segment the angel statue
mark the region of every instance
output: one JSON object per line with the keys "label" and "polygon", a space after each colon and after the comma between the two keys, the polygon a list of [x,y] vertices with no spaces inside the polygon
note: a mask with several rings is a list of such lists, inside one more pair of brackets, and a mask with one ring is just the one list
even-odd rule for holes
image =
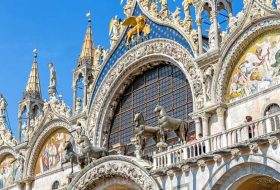
{"label": "angel statue", "polygon": [[121,18],[120,20],[118,16],[114,16],[116,17],[112,19],[110,23],[109,34],[110,38],[111,36],[110,43],[111,47],[113,47],[119,38],[120,37],[121,23]]}
{"label": "angel statue", "polygon": [[127,44],[130,44],[130,42],[132,39],[134,35],[136,35],[138,36],[138,40],[141,39],[141,33],[144,32],[144,35],[145,37],[150,34],[151,30],[149,25],[145,23],[147,22],[146,17],[140,15],[136,17],[133,16],[128,18],[124,21],[122,25],[130,27],[134,27],[128,31],[127,36]]}

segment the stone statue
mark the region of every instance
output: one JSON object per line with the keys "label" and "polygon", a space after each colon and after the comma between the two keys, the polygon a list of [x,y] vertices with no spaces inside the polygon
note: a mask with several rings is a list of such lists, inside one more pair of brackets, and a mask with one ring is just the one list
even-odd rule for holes
{"label": "stone statue", "polygon": [[178,7],[177,6],[175,12],[171,14],[171,20],[175,22],[175,23],[180,25],[181,23],[181,19],[180,15],[181,13],[181,9]]}
{"label": "stone statue", "polygon": [[159,122],[160,128],[161,128],[167,131],[174,131],[179,138],[184,144],[186,141],[186,135],[188,128],[188,123],[183,120],[174,118],[167,115],[164,108],[161,106],[157,105],[154,111],[159,117]]}
{"label": "stone statue", "polygon": [[110,40],[111,50],[112,48],[116,43],[118,40],[120,36],[121,26],[121,19],[118,18],[118,16],[114,16],[116,17],[112,19],[110,23],[110,28],[109,32]]}
{"label": "stone statue", "polygon": [[4,95],[0,94],[0,116],[5,116],[7,108],[7,104],[8,106],[6,99],[2,96]]}
{"label": "stone statue", "polygon": [[234,17],[232,13],[229,13],[228,18],[229,18],[229,22],[228,26],[229,28],[229,32],[233,32],[237,26],[237,19],[238,18]]}
{"label": "stone statue", "polygon": [[90,161],[93,157],[93,159],[98,159],[100,158],[108,155],[107,149],[103,147],[97,147],[93,146],[89,139],[85,134],[84,129],[81,127],[79,134],[79,137],[78,144],[82,145],[80,146],[81,150],[82,156],[86,158],[87,163],[90,163]]}
{"label": "stone statue", "polygon": [[50,83],[49,87],[52,88],[54,88],[55,90],[56,86],[56,71],[54,67],[53,63],[49,63],[48,66],[50,70]]}
{"label": "stone statue", "polygon": [[162,19],[163,19],[167,18],[168,14],[168,4],[167,0],[159,0],[161,4],[161,8],[160,15]]}
{"label": "stone statue", "polygon": [[108,49],[107,51],[104,47],[102,50],[102,62],[104,62],[108,55]]}
{"label": "stone statue", "polygon": [[135,136],[137,140],[139,145],[141,145],[141,150],[145,150],[144,149],[146,145],[147,140],[151,138],[157,143],[159,142],[161,137],[160,136],[160,128],[158,127],[154,127],[145,125],[145,122],[144,117],[142,113],[137,113],[134,118],[135,126],[135,131],[136,135]]}
{"label": "stone statue", "polygon": [[190,16],[190,2],[189,1],[191,0],[184,0],[182,3],[183,9],[184,7],[185,18],[186,18]]}
{"label": "stone statue", "polygon": [[74,164],[79,164],[79,166],[83,169],[86,164],[85,161],[85,159],[77,154],[74,150],[74,142],[73,138],[71,138],[64,144],[64,148],[65,154],[64,152],[64,157],[61,162],[61,169],[64,170],[63,165],[70,162],[71,164],[71,174],[73,174],[73,170]]}
{"label": "stone statue", "polygon": [[276,2],[277,10],[280,11],[280,0],[277,0]]}
{"label": "stone statue", "polygon": [[99,67],[100,65],[101,60],[102,56],[102,49],[100,45],[99,44],[95,50],[94,57],[94,65],[95,67]]}
{"label": "stone statue", "polygon": [[205,86],[206,96],[207,101],[210,101],[211,99],[211,95],[212,83],[214,72],[214,70],[212,66],[209,66],[209,68],[208,66],[204,72],[204,82]]}
{"label": "stone statue", "polygon": [[124,14],[127,16],[125,17],[129,17],[131,13],[132,9],[133,0],[127,0],[127,2],[125,6],[124,7]]}

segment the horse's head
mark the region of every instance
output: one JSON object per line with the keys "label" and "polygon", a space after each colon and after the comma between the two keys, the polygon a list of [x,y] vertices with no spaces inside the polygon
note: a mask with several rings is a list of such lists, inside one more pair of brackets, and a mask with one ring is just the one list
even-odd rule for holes
{"label": "horse's head", "polygon": [[134,122],[136,123],[136,127],[137,127],[142,124],[144,124],[144,118],[142,113],[137,113],[136,115],[135,113]]}
{"label": "horse's head", "polygon": [[158,114],[159,114],[159,111],[160,113],[163,108],[162,106],[158,105],[157,104],[154,110],[155,113]]}
{"label": "horse's head", "polygon": [[71,140],[69,140],[65,142],[64,146],[64,150],[68,150],[72,148],[73,146],[71,142],[69,141]]}

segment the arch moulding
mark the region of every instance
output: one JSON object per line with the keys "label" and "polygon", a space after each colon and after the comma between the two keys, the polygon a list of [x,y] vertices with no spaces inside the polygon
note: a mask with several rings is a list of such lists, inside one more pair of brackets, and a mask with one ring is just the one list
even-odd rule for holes
{"label": "arch moulding", "polygon": [[141,166],[137,161],[138,160],[133,159],[123,156],[109,156],[100,159],[92,163],[81,171],[73,180],[68,187],[69,190],[84,190],[90,188],[95,189],[99,185],[100,179],[104,184],[104,180],[110,180],[115,178],[119,178],[124,179],[129,183],[135,184],[137,190],[139,189],[152,190],[158,190],[160,189],[157,183],[153,177],[148,173],[146,169]]}
{"label": "arch moulding", "polygon": [[[57,119],[50,122],[49,122],[37,131],[34,137],[28,146],[29,146],[26,156],[24,170],[25,177],[33,177],[34,175],[34,171],[37,159],[38,156],[41,150],[41,149],[48,138],[52,133],[59,129],[66,129],[69,133],[70,135],[71,131],[69,123],[66,122],[58,119]],[[36,135],[37,133],[37,137]]]}
{"label": "arch moulding", "polygon": [[261,155],[247,154],[249,155],[244,155],[238,158],[239,159],[234,158],[226,162],[215,170],[205,185],[202,189],[205,190],[212,190],[227,189],[235,185],[236,182],[253,175],[260,175],[267,176],[280,181],[280,173],[277,171],[280,171],[280,163],[273,158],[267,157]]}
{"label": "arch moulding", "polygon": [[106,120],[111,119],[115,108],[117,105],[117,100],[132,81],[137,73],[138,75],[161,62],[168,62],[180,68],[188,80],[192,90],[194,106],[194,111],[203,108],[204,104],[204,97],[202,81],[202,76],[197,64],[193,61],[193,57],[189,54],[188,50],[176,42],[164,39],[154,39],[142,43],[130,50],[119,59],[111,69],[96,93],[90,107],[88,124],[87,125],[87,130],[95,145],[99,145],[102,140],[102,129],[106,124]]}

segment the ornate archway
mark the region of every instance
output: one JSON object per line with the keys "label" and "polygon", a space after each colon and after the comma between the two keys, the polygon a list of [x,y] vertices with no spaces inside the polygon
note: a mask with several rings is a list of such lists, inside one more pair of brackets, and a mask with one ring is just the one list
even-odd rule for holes
{"label": "ornate archway", "polygon": [[94,162],[89,165],[84,169],[73,179],[71,183],[68,187],[69,190],[83,190],[92,189],[105,190],[109,190],[117,188],[123,188],[129,190],[136,190],[140,189],[151,190],[158,190],[160,189],[157,183],[153,177],[146,171],[136,159],[122,156],[109,156],[100,159]]}
{"label": "ornate archway", "polygon": [[190,84],[194,104],[193,107],[194,111],[203,108],[204,104],[204,97],[201,73],[197,65],[193,60],[193,58],[183,46],[174,41],[162,39],[155,39],[142,43],[130,50],[111,68],[109,73],[100,86],[98,91],[93,96],[89,117],[87,128],[90,136],[93,140],[94,144],[98,145],[102,142],[103,128],[112,120],[112,116],[117,105],[117,99],[121,96],[123,92],[135,77],[150,68],[163,62],[165,64],[168,62],[180,68],[186,77]]}
{"label": "ornate archway", "polygon": [[31,147],[28,151],[26,155],[24,170],[24,177],[34,177],[35,173],[35,169],[37,161],[37,159],[40,153],[42,148],[49,137],[51,135],[56,131],[62,129],[69,132],[69,135],[71,130],[70,124],[65,121],[59,120],[60,119],[55,119],[42,126],[36,133],[32,139],[32,140],[29,145]]}
{"label": "ornate archway", "polygon": [[274,158],[272,158],[260,155],[249,154],[247,155],[242,155],[239,159],[234,158],[226,162],[213,171],[213,173],[202,189],[204,190],[208,190],[231,189],[235,189],[241,184],[249,179],[253,177],[260,176],[265,176],[280,182],[280,173],[278,172],[280,169],[280,163]]}
{"label": "ornate archway", "polygon": [[232,73],[236,65],[236,64],[244,52],[244,48],[248,47],[250,43],[254,40],[259,36],[269,31],[274,30],[280,27],[280,23],[279,19],[271,18],[269,19],[263,20],[258,22],[258,24],[254,24],[254,25],[247,28],[245,32],[241,33],[238,37],[231,45],[231,47],[229,47],[228,51],[223,52],[223,57],[219,60],[218,71],[220,71],[216,73],[213,84],[213,89],[215,89],[215,93],[217,102],[221,102],[225,103],[226,102],[226,98],[227,86],[229,82]]}

